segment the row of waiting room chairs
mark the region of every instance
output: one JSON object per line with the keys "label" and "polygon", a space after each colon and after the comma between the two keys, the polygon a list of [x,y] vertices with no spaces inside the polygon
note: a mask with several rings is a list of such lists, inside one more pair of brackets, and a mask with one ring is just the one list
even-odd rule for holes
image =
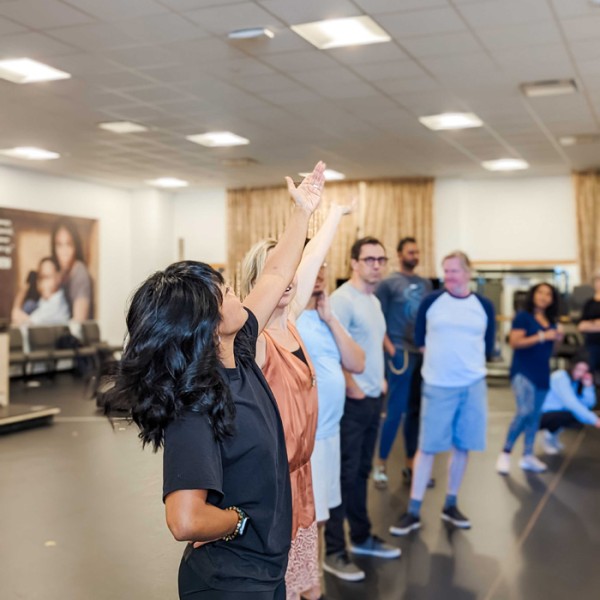
{"label": "row of waiting room chairs", "polygon": [[88,360],[97,372],[105,359],[122,350],[121,346],[115,346],[101,340],[99,325],[95,320],[81,323],[76,343],[68,325],[31,326],[24,328],[11,327],[9,331],[10,345],[9,362],[10,366],[21,367],[23,376],[33,372],[38,364],[44,366],[45,371],[54,372],[57,368],[58,362],[62,360],[69,360],[75,362],[79,360]]}

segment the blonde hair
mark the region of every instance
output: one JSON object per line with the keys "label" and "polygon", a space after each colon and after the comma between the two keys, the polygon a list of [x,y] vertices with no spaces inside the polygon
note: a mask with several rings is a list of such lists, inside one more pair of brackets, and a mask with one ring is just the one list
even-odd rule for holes
{"label": "blonde hair", "polygon": [[249,294],[263,270],[265,265],[268,253],[271,250],[277,245],[277,241],[273,239],[267,239],[257,242],[252,246],[243,259],[241,266],[240,289],[240,295],[242,300]]}
{"label": "blonde hair", "polygon": [[459,250],[454,250],[456,251],[451,252],[442,259],[442,266],[446,260],[451,259],[458,259],[463,269],[468,272],[471,272],[472,268],[471,262],[467,254]]}

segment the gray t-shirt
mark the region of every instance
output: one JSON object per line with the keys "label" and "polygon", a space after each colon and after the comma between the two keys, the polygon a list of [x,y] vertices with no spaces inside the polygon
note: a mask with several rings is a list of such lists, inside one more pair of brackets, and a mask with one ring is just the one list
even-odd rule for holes
{"label": "gray t-shirt", "polygon": [[380,302],[385,317],[388,337],[396,347],[414,353],[420,352],[414,342],[414,329],[418,309],[424,297],[431,292],[432,286],[430,281],[419,276],[415,275],[410,276],[397,272],[389,276],[379,284],[375,292]]}
{"label": "gray t-shirt", "polygon": [[354,380],[364,393],[370,397],[378,397],[382,392],[382,386],[384,375],[383,341],[386,329],[385,319],[379,301],[375,295],[362,292],[357,289],[348,281],[334,291],[331,297],[331,306],[340,322],[364,351],[366,356],[366,365],[363,373],[353,375]]}

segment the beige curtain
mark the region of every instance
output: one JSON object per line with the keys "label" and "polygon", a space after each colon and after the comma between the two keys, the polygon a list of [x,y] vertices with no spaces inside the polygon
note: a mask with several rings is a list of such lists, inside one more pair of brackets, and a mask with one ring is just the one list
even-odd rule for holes
{"label": "beige curtain", "polygon": [[[433,261],[433,191],[434,183],[432,179],[400,180],[327,183],[321,207],[312,217],[308,234],[310,238],[322,223],[332,203],[349,204],[354,197],[358,199],[358,210],[343,218],[327,259],[329,265],[330,289],[335,289],[335,279],[349,277],[350,248],[356,239],[368,235],[378,238],[383,243],[390,258],[390,270],[396,269],[396,244],[401,237],[410,236],[417,238],[421,249],[421,265],[419,271],[425,276],[432,276],[435,272]],[[268,237],[276,238],[282,233],[292,205],[286,187],[228,190],[228,252],[227,275],[236,288],[239,280],[239,265],[244,255],[255,242]]]}
{"label": "beige curtain", "polygon": [[573,178],[575,190],[580,270],[582,283],[591,282],[594,272],[600,268],[600,237],[599,233],[600,227],[600,173],[574,173]]}

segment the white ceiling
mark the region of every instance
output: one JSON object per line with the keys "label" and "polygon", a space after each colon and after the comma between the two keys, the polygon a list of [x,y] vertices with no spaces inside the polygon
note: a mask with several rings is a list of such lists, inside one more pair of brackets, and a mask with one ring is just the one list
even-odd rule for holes
{"label": "white ceiling", "polygon": [[[0,59],[28,56],[73,74],[72,80],[19,86],[0,80],[0,148],[30,145],[61,152],[62,159],[32,166],[48,172],[128,186],[141,186],[145,180],[163,176],[181,177],[199,185],[249,186],[280,183],[283,175],[307,170],[320,158],[352,179],[422,175],[476,177],[487,176],[479,162],[507,156],[523,158],[532,165],[527,174],[548,175],[600,167],[600,143],[563,148],[555,140],[560,135],[600,133],[600,9],[585,0],[0,0]],[[322,19],[369,14],[393,39],[392,43],[319,51],[291,31],[288,26]],[[468,110],[480,115],[486,128],[434,134],[418,123],[417,116],[440,112]],[[525,81],[574,77],[580,89],[577,95],[529,99],[522,97],[518,85]],[[208,149],[186,141],[185,136],[211,130],[229,130],[252,140],[249,146],[227,149]],[[149,126],[149,133],[119,135],[97,129],[98,121],[128,119]],[[232,29],[264,25],[275,33],[274,39],[231,42],[225,35]],[[247,167],[224,167],[223,158],[249,157],[259,162]],[[25,165],[17,160],[3,159],[5,163]]]}

